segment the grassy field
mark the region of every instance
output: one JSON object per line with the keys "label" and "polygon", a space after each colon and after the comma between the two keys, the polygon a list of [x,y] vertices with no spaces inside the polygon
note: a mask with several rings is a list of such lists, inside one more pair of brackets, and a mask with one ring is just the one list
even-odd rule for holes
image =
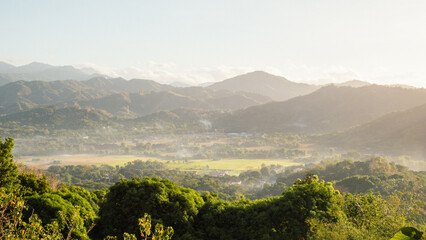
{"label": "grassy field", "polygon": [[140,160],[156,160],[165,163],[169,168],[174,169],[186,170],[202,172],[206,172],[214,170],[225,170],[230,174],[237,174],[242,171],[253,169],[259,169],[262,164],[268,165],[277,164],[284,166],[289,166],[298,165],[298,164],[286,159],[229,159],[211,160],[207,159],[193,160],[165,160],[153,158],[141,157],[133,155],[94,155],[81,154],[77,155],[66,155],[44,156],[23,156],[16,159],[17,162],[31,167],[45,169],[53,165],[93,165],[106,164],[115,166],[116,165],[123,165],[128,162],[139,159]]}
{"label": "grassy field", "polygon": [[259,169],[263,164],[267,165],[278,164],[284,166],[289,166],[298,165],[298,164],[286,159],[228,159],[214,160],[203,159],[199,160],[188,160],[187,162],[183,161],[171,161],[166,164],[171,168],[177,168],[183,170],[195,170],[199,171],[220,170],[224,170],[229,171],[228,173],[232,174],[236,174],[242,171],[254,169]]}

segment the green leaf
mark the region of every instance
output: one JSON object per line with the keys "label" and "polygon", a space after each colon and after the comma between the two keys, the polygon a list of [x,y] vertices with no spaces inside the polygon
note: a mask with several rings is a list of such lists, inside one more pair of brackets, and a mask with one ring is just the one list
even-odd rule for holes
{"label": "green leaf", "polygon": [[412,227],[403,227],[399,232],[395,234],[395,236],[390,240],[420,240],[422,237],[423,233]]}

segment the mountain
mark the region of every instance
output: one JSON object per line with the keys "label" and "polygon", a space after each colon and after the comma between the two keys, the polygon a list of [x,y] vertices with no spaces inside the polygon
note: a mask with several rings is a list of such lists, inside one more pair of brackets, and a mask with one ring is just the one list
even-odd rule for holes
{"label": "mountain", "polygon": [[282,102],[274,102],[252,107],[226,115],[219,119],[214,125],[218,128],[224,128],[228,131],[237,132],[252,131],[269,132],[276,131],[307,134],[322,133],[326,133],[332,131],[342,130],[356,125],[365,123],[390,112],[405,110],[426,103],[426,89],[408,89],[389,87],[374,85],[357,88],[345,87],[339,87],[330,85],[320,89],[315,92],[305,96],[298,97]]}
{"label": "mountain", "polygon": [[166,91],[175,89],[176,88],[169,85],[161,84],[151,80],[134,79],[130,80],[126,80],[122,78],[111,78],[98,77],[85,81],[81,82],[89,87],[102,90],[120,92],[127,92],[132,93],[146,91]]}
{"label": "mountain", "polygon": [[24,81],[18,81],[10,83],[0,87],[0,114],[7,114],[26,110],[42,106],[51,105],[63,104],[74,101],[87,100],[104,96],[108,94],[108,92],[91,88],[88,87],[80,82],[72,80],[64,80],[60,81],[47,82],[41,81],[32,81],[28,82]]}
{"label": "mountain", "polygon": [[72,129],[74,130],[79,129],[99,127],[115,125],[115,118],[110,114],[104,111],[88,108],[69,107],[61,108],[54,106],[37,108],[22,112],[11,114],[6,116],[0,117],[0,122],[4,124],[5,123],[12,122],[19,123],[20,126],[32,126],[50,129]]}
{"label": "mountain", "polygon": [[317,139],[317,142],[346,149],[354,149],[363,151],[382,152],[398,154],[419,154],[426,158],[426,104],[403,111],[393,112],[365,124],[338,133],[322,136]]}
{"label": "mountain", "polygon": [[54,66],[42,63],[37,62],[33,62],[29,64],[17,67],[0,61],[0,73],[3,79],[9,79],[9,82],[13,81],[22,80],[30,81],[37,80],[49,81],[62,80],[85,80],[101,75],[91,68],[90,71],[87,69],[77,69],[71,66]]}
{"label": "mountain", "polygon": [[32,62],[32,63],[14,68],[7,72],[10,73],[22,73],[20,74],[27,73],[31,73],[42,72],[50,69],[55,68],[54,66],[42,63],[36,62]]}
{"label": "mountain", "polygon": [[5,72],[10,71],[10,70],[15,68],[16,67],[12,65],[7,63],[3,62],[0,61],[0,72]]}
{"label": "mountain", "polygon": [[29,79],[34,80],[54,81],[57,80],[77,80],[79,81],[88,79],[99,74],[93,74],[89,75],[82,71],[71,66],[62,66],[58,67],[54,67],[40,72],[35,73],[31,73],[28,77]]}
{"label": "mountain", "polygon": [[267,96],[274,100],[281,101],[289,99],[297,96],[304,95],[308,94],[318,89],[320,87],[316,86],[302,83],[298,83],[292,82],[283,77],[277,76],[261,71],[257,71],[241,75],[225,80],[221,82],[215,83],[206,88],[217,90],[222,89],[232,91],[241,91],[259,94],[262,95]]}
{"label": "mountain", "polygon": [[172,110],[180,108],[211,110],[232,110],[239,109],[264,103],[271,100],[267,97],[246,93],[235,93],[223,90],[217,91],[207,89],[199,87],[192,87],[188,88],[178,88],[173,91],[166,91],[154,92],[156,91],[133,93],[124,93],[115,94],[96,99],[85,101],[80,101],[76,103],[81,106],[90,107],[101,109],[117,115],[130,117],[143,116],[164,110]]}

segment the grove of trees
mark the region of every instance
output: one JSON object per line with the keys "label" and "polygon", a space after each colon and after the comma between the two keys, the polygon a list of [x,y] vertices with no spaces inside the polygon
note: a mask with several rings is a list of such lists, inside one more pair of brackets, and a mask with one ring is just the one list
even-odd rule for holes
{"label": "grove of trees", "polygon": [[[84,188],[65,184],[53,185],[48,177],[40,176],[30,172],[19,172],[12,155],[13,139],[7,139],[0,142],[0,234],[0,239],[171,239],[220,239],[266,239],[390,239],[396,234],[408,235],[412,233],[411,239],[420,239],[425,229],[424,193],[413,192],[416,187],[404,189],[394,188],[382,194],[378,191],[367,193],[342,193],[336,189],[330,181],[332,175],[338,175],[334,179],[350,189],[352,185],[345,182],[351,175],[346,173],[353,171],[355,175],[365,174],[371,170],[364,169],[354,170],[351,166],[358,163],[344,162],[317,169],[322,175],[307,173],[290,184],[284,174],[279,182],[290,185],[278,196],[247,201],[242,195],[237,201],[222,200],[217,193],[209,191],[199,192],[195,190],[176,185],[173,181],[154,177],[126,179],[122,178],[109,187],[98,190],[89,191]],[[382,180],[397,179],[406,179],[411,182],[415,177],[406,170],[378,159],[366,163],[377,165],[372,169],[381,169],[389,175],[377,176],[371,171],[368,175]],[[355,178],[355,183],[371,184],[376,184],[372,179]],[[161,165],[150,163],[150,168],[162,169]],[[420,174],[416,183],[422,182],[424,175]],[[401,227],[414,227],[417,229],[404,228],[399,232]],[[151,224],[159,227],[151,229]],[[392,176],[399,172],[401,176]]]}

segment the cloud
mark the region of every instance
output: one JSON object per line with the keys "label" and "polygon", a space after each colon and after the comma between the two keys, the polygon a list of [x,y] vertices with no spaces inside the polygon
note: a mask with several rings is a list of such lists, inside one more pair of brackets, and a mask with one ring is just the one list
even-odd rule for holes
{"label": "cloud", "polygon": [[28,58],[26,58],[15,56],[0,56],[0,61],[4,61],[5,62],[13,65],[18,66],[24,65],[29,63],[33,61],[32,60]]}
{"label": "cloud", "polygon": [[286,77],[290,80],[297,82],[303,82],[313,84],[319,84],[319,85],[331,83],[339,83],[356,79],[360,79],[359,74],[352,70],[348,68],[341,66],[330,66],[326,68],[322,68],[315,66],[311,66],[304,64],[299,65],[294,63],[290,61],[287,61],[285,66],[283,66],[283,74],[279,74]]}
{"label": "cloud", "polygon": [[150,61],[145,64],[139,64],[132,66],[118,69],[101,66],[91,63],[76,64],[75,66],[81,68],[89,67],[109,76],[114,77],[122,77],[126,79],[148,79],[163,83],[181,82],[193,85],[198,85],[207,82],[216,82],[255,70],[249,67],[226,67],[222,66],[216,67],[202,67],[198,68],[182,69],[176,64],[171,62],[167,63],[159,63],[154,61]]}
{"label": "cloud", "polygon": [[359,75],[353,71],[349,69],[347,69],[341,66],[334,66],[329,69],[323,71],[323,77],[318,81],[324,81],[330,83],[339,83],[357,79],[359,79]]}
{"label": "cloud", "polygon": [[147,79],[168,84],[175,82],[180,82],[192,85],[198,85],[202,83],[220,81],[242,74],[258,70],[285,77],[291,81],[322,85],[330,83],[339,83],[356,79],[381,84],[395,84],[402,83],[419,87],[425,87],[426,79],[412,72],[398,72],[394,69],[384,68],[385,67],[378,68],[371,72],[365,73],[358,72],[346,67],[337,65],[324,68],[302,64],[296,64],[289,60],[283,61],[283,65],[279,67],[263,66],[254,67],[240,66],[232,66],[200,67],[184,69],[177,64],[172,62],[161,63],[154,61],[150,61],[146,63],[138,63],[133,66],[122,68],[110,68],[90,63],[79,64],[74,66],[83,67],[89,67],[109,76],[114,77],[122,77],[126,79]]}
{"label": "cloud", "polygon": [[403,84],[418,87],[425,87],[426,85],[426,78],[423,77],[413,72],[398,72],[396,73],[384,73],[375,75],[370,78],[370,81],[374,83],[382,84],[386,84],[390,85],[395,84]]}

